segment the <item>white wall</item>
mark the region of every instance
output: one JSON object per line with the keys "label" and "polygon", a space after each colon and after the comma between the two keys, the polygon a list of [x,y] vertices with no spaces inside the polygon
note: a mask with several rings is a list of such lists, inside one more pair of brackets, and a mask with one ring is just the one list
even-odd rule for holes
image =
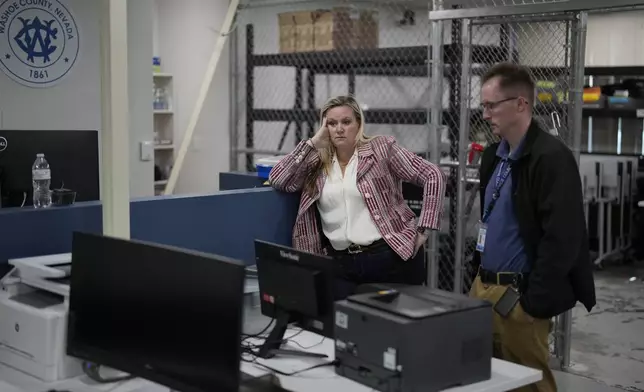
{"label": "white wall", "polygon": [[[157,4],[158,29],[157,45],[163,71],[173,74],[174,145],[178,148],[181,143],[197,99],[212,52],[228,7],[228,0],[156,0]],[[206,193],[218,190],[218,173],[229,170],[229,64],[228,46],[221,56],[211,88],[205,103],[178,181],[175,193]]]}
{"label": "white wall", "polygon": [[0,108],[2,120],[1,126],[5,129],[44,130],[69,129],[87,130],[100,129],[101,123],[99,22],[98,24],[99,1],[69,0],[64,3],[74,16],[79,30],[80,48],[76,64],[63,80],[51,88],[31,88],[20,85],[6,76],[4,72],[0,72]]}
{"label": "white wall", "polygon": [[619,66],[644,65],[644,47],[642,43],[644,36],[644,11],[631,11],[600,14],[593,14],[589,16],[587,35],[586,58],[586,66]]}
{"label": "white wall", "polygon": [[[31,130],[101,130],[100,52],[99,1],[68,0],[64,3],[73,14],[79,29],[80,47],[78,59],[74,67],[64,79],[51,88],[38,89],[21,86],[0,71],[0,127],[4,129]],[[133,13],[127,22],[130,30],[129,41],[130,91],[131,141],[152,140],[151,110],[151,83],[152,21],[150,7],[150,0],[138,0],[133,2],[128,2],[128,10]],[[139,162],[137,146],[137,155],[131,154],[131,195],[136,196],[153,195],[153,182],[152,167],[149,162]]]}
{"label": "white wall", "polygon": [[[591,14],[589,18],[586,41],[586,66],[644,66],[644,48],[642,44],[644,37],[644,11],[630,11],[599,14]],[[621,153],[642,153],[642,132],[643,124],[642,119],[626,118],[620,121],[616,118],[593,118],[592,123],[592,137],[590,144],[593,152],[614,152],[618,150],[618,141],[621,141]],[[585,148],[589,143],[589,137],[587,132],[588,122],[585,122],[584,140],[582,142]],[[621,139],[618,135],[621,128]],[[605,83],[607,78],[603,78]]]}

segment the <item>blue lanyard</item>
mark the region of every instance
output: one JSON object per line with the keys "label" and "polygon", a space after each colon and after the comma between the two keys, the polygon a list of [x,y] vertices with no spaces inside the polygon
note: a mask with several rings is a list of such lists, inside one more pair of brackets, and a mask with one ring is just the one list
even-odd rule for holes
{"label": "blue lanyard", "polygon": [[492,199],[484,211],[482,222],[486,223],[496,203],[500,196],[500,192],[505,182],[509,176],[511,171],[511,163],[506,160],[508,159],[504,159],[500,162],[500,166],[496,178],[495,187],[492,195]]}

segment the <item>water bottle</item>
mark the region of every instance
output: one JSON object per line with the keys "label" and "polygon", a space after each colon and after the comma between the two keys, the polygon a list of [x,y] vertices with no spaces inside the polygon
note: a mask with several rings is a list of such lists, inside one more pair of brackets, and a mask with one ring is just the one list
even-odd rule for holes
{"label": "water bottle", "polygon": [[155,88],[154,91],[154,97],[153,106],[154,110],[166,110],[167,106],[165,102],[164,92],[162,88]]}
{"label": "water bottle", "polygon": [[33,202],[34,208],[47,208],[51,206],[52,202],[50,189],[51,173],[49,164],[45,158],[43,153],[39,153],[32,167],[33,197]]}

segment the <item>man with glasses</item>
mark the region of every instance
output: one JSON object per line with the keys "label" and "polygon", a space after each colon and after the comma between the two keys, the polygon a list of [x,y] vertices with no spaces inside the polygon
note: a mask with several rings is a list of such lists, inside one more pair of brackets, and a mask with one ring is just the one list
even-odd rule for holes
{"label": "man with glasses", "polygon": [[525,390],[556,391],[556,385],[548,364],[549,356],[548,335],[552,318],[572,308],[579,300],[589,312],[596,302],[593,274],[589,253],[580,177],[578,167],[572,152],[557,138],[544,131],[533,117],[535,86],[527,69],[513,64],[501,63],[492,67],[482,78],[481,103],[484,118],[500,141],[487,147],[482,157],[480,171],[481,220],[478,225],[477,251],[475,261],[478,265],[478,273],[471,289],[471,295],[488,300],[494,304],[494,356],[543,371],[543,380]]}

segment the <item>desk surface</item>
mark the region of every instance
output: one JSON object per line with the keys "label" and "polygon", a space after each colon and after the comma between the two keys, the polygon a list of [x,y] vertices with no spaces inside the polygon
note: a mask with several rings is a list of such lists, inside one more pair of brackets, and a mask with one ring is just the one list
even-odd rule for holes
{"label": "desk surface", "polygon": [[[260,364],[265,364],[276,370],[286,373],[293,373],[333,359],[334,355],[334,341],[312,333],[295,331],[287,332],[286,338],[290,342],[286,348],[298,349],[309,348],[305,351],[321,353],[328,355],[329,359],[285,358],[276,358],[268,360],[258,360]],[[505,391],[510,390],[539,381],[542,377],[541,371],[514,364],[509,362],[492,359],[492,376],[490,380],[461,387],[451,388],[446,391],[453,392],[482,392]],[[307,371],[291,377],[279,377],[284,388],[295,391],[325,392],[329,391],[356,392],[370,392],[374,390],[338,375],[332,367],[323,367]],[[252,375],[261,375],[267,372],[261,367],[243,361],[241,370]],[[290,340],[288,336],[298,334]]]}
{"label": "desk surface", "polygon": [[[7,367],[0,365],[0,392],[45,392],[50,389],[68,390],[72,392],[167,392],[168,388],[138,379],[116,384],[101,385],[93,382],[87,377],[80,377],[55,383],[45,383],[25,374]],[[536,382],[542,378],[541,371],[499,360],[492,359],[492,376],[490,380],[466,386],[449,389],[449,392],[493,392],[510,390]],[[337,375],[332,367],[321,367],[289,377],[280,376],[282,386],[293,391],[322,392],[334,391],[351,392],[368,392],[373,390]],[[329,359],[289,358],[275,358],[268,360],[258,360],[274,369],[289,373],[307,368],[334,359],[334,346],[333,341],[312,333],[289,330],[285,337],[293,336],[289,340],[289,344],[296,348],[307,347],[309,351],[327,354]],[[267,324],[267,319],[258,314],[257,308],[246,311],[245,329],[248,334],[260,332]],[[252,375],[262,375],[268,372],[261,367],[250,363],[242,362],[242,371]]]}

